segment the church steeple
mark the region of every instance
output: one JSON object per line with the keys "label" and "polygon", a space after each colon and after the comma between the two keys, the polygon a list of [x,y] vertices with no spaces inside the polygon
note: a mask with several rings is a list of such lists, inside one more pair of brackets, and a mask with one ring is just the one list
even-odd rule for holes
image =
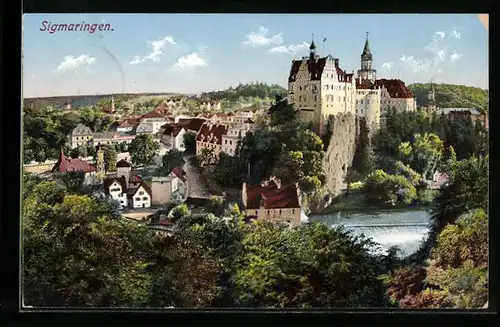
{"label": "church steeple", "polygon": [[371,51],[368,37],[369,33],[367,31],[366,33],[366,38],[362,54],[361,55],[361,68],[358,72],[358,78],[363,79],[367,79],[373,82],[376,80],[376,70],[372,68],[373,59]]}
{"label": "church steeple", "polygon": [[310,47],[309,46],[310,52],[310,59],[312,62],[315,58],[316,52],[316,46],[314,42],[314,32],[312,35],[312,41]]}
{"label": "church steeple", "polygon": [[369,32],[366,32],[366,38],[364,46],[362,55],[361,56],[362,60],[368,61],[367,60],[371,61],[372,60],[372,56],[369,43],[369,39],[368,38]]}

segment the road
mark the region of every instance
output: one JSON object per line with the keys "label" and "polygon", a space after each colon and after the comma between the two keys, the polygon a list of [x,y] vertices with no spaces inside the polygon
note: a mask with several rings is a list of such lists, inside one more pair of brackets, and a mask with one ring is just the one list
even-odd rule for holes
{"label": "road", "polygon": [[183,157],[186,163],[184,167],[186,173],[186,177],[188,185],[188,196],[195,198],[207,198],[211,196],[198,169],[191,164],[190,158],[194,156],[191,155]]}

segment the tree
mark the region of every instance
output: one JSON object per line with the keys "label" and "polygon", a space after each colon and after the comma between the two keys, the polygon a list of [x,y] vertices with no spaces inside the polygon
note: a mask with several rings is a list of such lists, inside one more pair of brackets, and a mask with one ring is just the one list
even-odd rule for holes
{"label": "tree", "polygon": [[182,166],[184,161],[182,152],[176,149],[170,149],[162,158],[162,171],[166,174],[168,174],[176,167]]}
{"label": "tree", "polygon": [[129,152],[131,156],[132,160],[134,164],[143,165],[149,165],[153,163],[155,158],[156,152],[159,148],[159,144],[153,139],[152,135],[146,134],[141,134],[136,137],[129,145]]}
{"label": "tree", "polygon": [[223,152],[219,154],[219,159],[214,171],[214,177],[216,182],[220,185],[226,187],[240,187],[242,182],[243,173],[243,169],[241,164],[236,157],[230,156]]}
{"label": "tree", "polygon": [[173,208],[171,212],[170,213],[171,216],[173,221],[176,222],[182,218],[183,217],[190,215],[190,212],[186,204],[182,203],[184,204],[180,204]]}
{"label": "tree", "polygon": [[360,131],[358,136],[356,140],[356,149],[354,154],[352,166],[355,171],[359,173],[363,177],[365,177],[369,174],[374,171],[375,165],[375,157],[370,145],[369,132],[365,119],[360,119],[359,125]]}
{"label": "tree", "polygon": [[280,97],[276,97],[276,102],[269,110],[270,120],[271,126],[279,126],[283,125],[288,124],[295,121],[296,117],[296,113],[297,113],[292,104],[288,104],[287,100]]}
{"label": "tree", "polygon": [[81,190],[85,179],[85,173],[81,171],[70,171],[62,174],[61,177],[62,182],[65,184],[67,189],[71,192],[77,192]]}
{"label": "tree", "polygon": [[216,157],[214,152],[213,149],[206,148],[202,148],[201,152],[200,153],[197,157],[198,158],[198,162],[202,165],[213,165],[216,161]]}
{"label": "tree", "polygon": [[71,150],[70,157],[73,158],[79,158],[81,155],[80,148],[76,147]]}
{"label": "tree", "polygon": [[361,177],[359,173],[351,167],[348,167],[347,172],[345,177],[346,189],[346,195],[349,195],[350,185],[351,184],[355,182],[358,182],[360,178]]}
{"label": "tree", "polygon": [[196,133],[189,131],[183,135],[183,141],[185,149],[186,149],[185,152],[189,154],[195,154],[196,152]]}
{"label": "tree", "polygon": [[441,160],[443,152],[443,143],[437,135],[432,133],[428,134],[416,134],[415,139],[413,143],[406,142],[402,142],[399,147],[399,151],[402,159],[407,164],[413,169],[419,173],[425,178],[428,178],[430,174],[432,174]]}
{"label": "tree", "polygon": [[293,183],[303,178],[302,167],[304,164],[303,156],[302,152],[298,151],[289,151],[283,150],[278,158],[280,164],[274,167],[273,171],[273,175],[279,179],[285,184]]}
{"label": "tree", "polygon": [[112,171],[116,171],[117,155],[117,153],[114,146],[110,145],[103,146],[105,171],[107,172]]}
{"label": "tree", "polygon": [[378,170],[368,176],[363,186],[363,192],[365,195],[365,200],[367,203],[383,205],[394,205],[397,203],[401,203],[410,204],[417,198],[416,189],[414,185],[403,176],[386,174],[383,170]]}

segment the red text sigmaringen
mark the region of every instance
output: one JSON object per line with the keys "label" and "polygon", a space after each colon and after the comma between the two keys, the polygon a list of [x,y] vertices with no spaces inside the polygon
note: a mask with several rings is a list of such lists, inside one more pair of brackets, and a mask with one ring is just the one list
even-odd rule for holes
{"label": "red text sigmaringen", "polygon": [[58,32],[64,32],[68,31],[75,32],[87,32],[91,34],[97,31],[101,32],[104,31],[113,31],[112,25],[108,23],[92,24],[83,22],[74,24],[70,23],[71,24],[64,23],[64,24],[48,22],[49,21],[42,21],[41,26],[39,30],[43,32],[47,32],[51,34]]}

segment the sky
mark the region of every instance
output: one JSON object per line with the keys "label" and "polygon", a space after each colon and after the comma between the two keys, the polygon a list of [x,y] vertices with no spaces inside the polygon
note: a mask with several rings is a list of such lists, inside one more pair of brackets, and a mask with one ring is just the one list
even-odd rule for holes
{"label": "sky", "polygon": [[[428,82],[458,84],[488,88],[488,33],[476,15],[410,14],[305,14],[301,15],[255,14],[146,14],[54,14],[50,15],[26,14],[23,19],[23,97],[123,93],[195,93],[225,89],[239,83],[262,82],[286,86],[292,60],[307,56],[313,34],[318,54],[339,58],[339,66],[350,73],[360,68],[360,57],[368,31],[374,66],[377,71],[377,78],[400,78],[408,84],[416,82]],[[60,30],[59,24],[83,24],[89,24],[86,28],[79,27],[74,30]],[[88,29],[91,24],[109,24],[96,29]]]}

